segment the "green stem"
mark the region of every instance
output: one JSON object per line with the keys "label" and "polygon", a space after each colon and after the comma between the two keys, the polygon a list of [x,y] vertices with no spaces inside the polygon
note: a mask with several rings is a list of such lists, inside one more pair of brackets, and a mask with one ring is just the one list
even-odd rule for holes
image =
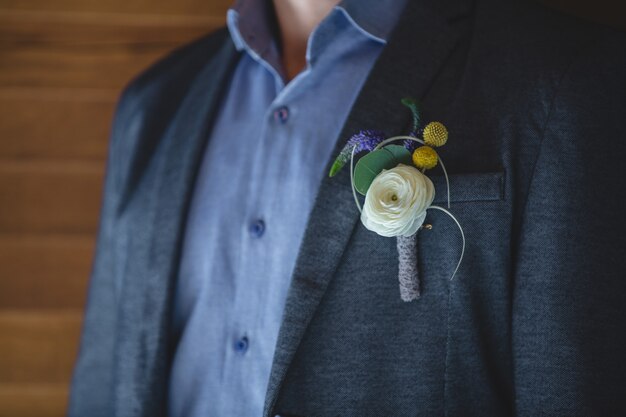
{"label": "green stem", "polygon": [[417,132],[419,128],[421,121],[420,111],[416,100],[410,97],[406,97],[401,100],[402,104],[410,109],[413,117],[413,127],[412,132]]}

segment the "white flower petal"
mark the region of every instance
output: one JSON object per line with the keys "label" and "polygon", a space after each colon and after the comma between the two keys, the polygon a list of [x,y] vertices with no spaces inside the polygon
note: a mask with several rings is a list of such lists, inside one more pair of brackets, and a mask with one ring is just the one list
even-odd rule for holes
{"label": "white flower petal", "polygon": [[388,237],[403,236],[412,236],[420,227],[426,218],[426,211],[434,199],[435,191],[431,180],[414,167],[401,164],[391,170],[384,170],[374,179],[367,192],[361,216],[361,221],[366,228],[382,236]]}

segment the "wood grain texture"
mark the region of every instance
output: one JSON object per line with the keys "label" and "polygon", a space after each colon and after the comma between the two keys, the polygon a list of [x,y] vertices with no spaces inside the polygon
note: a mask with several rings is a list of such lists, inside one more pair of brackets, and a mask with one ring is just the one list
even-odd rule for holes
{"label": "wood grain texture", "polygon": [[0,3],[0,417],[53,417],[65,415],[69,382],[77,351],[80,326],[92,260],[101,194],[101,188],[112,115],[121,89],[138,73],[169,51],[222,25],[229,2],[184,0],[174,2],[159,0],[108,1],[84,0],[5,0]]}
{"label": "wood grain texture", "polygon": [[111,20],[86,19],[70,15],[57,19],[44,19],[38,15],[34,17],[29,14],[16,16],[10,13],[0,13],[0,87],[29,87],[106,88],[120,89],[136,74],[167,52],[182,44],[211,31],[217,27],[216,21],[209,19],[194,19],[169,22],[157,19],[147,24],[137,17],[136,21],[144,23],[131,24],[126,18],[119,22],[115,19]]}
{"label": "wood grain texture", "polygon": [[139,72],[171,50],[222,25],[228,2],[168,1],[144,1],[45,0],[24,1],[4,0],[0,5],[0,417],[49,417],[65,415],[69,382],[77,351],[82,315],[91,267],[101,194],[101,188],[112,115],[121,89]]}
{"label": "wood grain texture", "polygon": [[222,25],[228,2],[184,0],[175,2],[158,0],[111,1],[79,0],[4,0],[0,5],[0,417],[49,417],[65,415],[69,382],[77,351],[82,315],[91,267],[111,120],[120,91],[135,75],[169,51]]}
{"label": "wood grain texture", "polygon": [[76,357],[82,317],[80,311],[55,312],[31,310],[27,311],[0,311],[0,369],[0,384],[67,384],[70,380],[74,362]]}
{"label": "wood grain texture", "polygon": [[116,92],[86,90],[69,92],[65,90],[43,89],[32,90],[22,89],[0,91],[0,155],[0,159],[22,160],[27,159],[84,159],[105,162],[111,120],[117,97]]}
{"label": "wood grain texture", "polygon": [[98,13],[130,13],[140,15],[152,14],[183,15],[195,16],[199,15],[220,17],[224,15],[231,2],[223,0],[209,0],[205,1],[191,0],[135,0],[131,1],[123,0],[111,0],[105,1],[91,0],[2,0],[2,8],[13,10],[44,11],[68,11]]}
{"label": "wood grain texture", "polygon": [[29,235],[8,235],[0,236],[0,305],[2,309],[27,310],[60,309],[74,308],[78,311],[83,309],[94,249],[94,239],[92,235],[78,236],[60,234],[51,236]]}
{"label": "wood grain texture", "polygon": [[47,234],[92,234],[96,231],[100,204],[102,179],[104,165],[100,163],[67,161],[61,162],[30,161],[26,162],[0,161],[0,230],[0,234],[38,233]]}
{"label": "wood grain texture", "polygon": [[0,383],[0,417],[61,417],[65,416],[68,394],[68,389],[67,384],[8,384]]}

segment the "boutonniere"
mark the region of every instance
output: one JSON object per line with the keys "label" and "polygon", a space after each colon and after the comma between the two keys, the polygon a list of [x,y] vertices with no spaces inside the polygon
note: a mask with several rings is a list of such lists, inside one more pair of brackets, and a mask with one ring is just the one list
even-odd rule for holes
{"label": "boutonniere", "polygon": [[[422,127],[421,115],[415,100],[406,97],[401,102],[410,109],[413,117],[412,131],[406,136],[385,137],[384,133],[374,130],[362,130],[351,137],[332,165],[329,176],[333,178],[349,161],[351,183],[355,203],[361,214],[361,223],[369,230],[385,237],[395,237],[397,241],[399,268],[398,275],[401,300],[411,301],[420,297],[420,284],[417,262],[417,235],[420,229],[432,229],[430,225],[424,224],[428,210],[432,209],[441,211],[448,215],[458,226],[462,239],[462,247],[459,261],[450,279],[453,279],[461,264],[465,248],[465,238],[461,225],[450,211],[450,192],[448,175],[442,160],[435,149],[445,145],[448,140],[448,130],[441,122],[431,122]],[[425,171],[440,166],[446,180],[447,194],[447,209],[433,204],[436,189]],[[362,155],[354,165],[355,155],[368,151]],[[365,197],[362,205],[358,193]]]}

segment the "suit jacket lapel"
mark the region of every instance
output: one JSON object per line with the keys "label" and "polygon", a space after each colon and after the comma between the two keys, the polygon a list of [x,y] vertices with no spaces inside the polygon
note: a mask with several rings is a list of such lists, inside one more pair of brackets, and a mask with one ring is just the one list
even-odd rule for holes
{"label": "suit jacket lapel", "polygon": [[[426,1],[410,1],[369,76],[349,115],[336,143],[336,148],[326,169],[330,169],[332,160],[345,144],[350,135],[361,129],[381,129],[388,135],[405,134],[410,130],[410,114],[400,103],[401,98],[408,96],[423,98],[431,83],[458,40],[458,34],[448,21],[468,11],[472,5],[470,0],[443,0],[427,6]],[[320,187],[301,247],[288,295],[281,327],[279,334],[265,403],[264,416],[269,417],[277,410],[273,409],[290,364],[306,329],[340,261],[345,248],[359,219],[359,214],[353,200],[350,183],[349,170],[346,166],[335,178],[324,177]]]}
{"label": "suit jacket lapel", "polygon": [[[116,398],[124,400],[115,403],[116,415],[164,415],[165,411],[171,336],[169,332],[170,306],[180,252],[180,245],[189,203],[202,154],[207,141],[211,123],[217,112],[221,94],[238,55],[228,36],[221,44],[211,60],[197,74],[186,96],[174,115],[162,115],[174,119],[159,139],[150,167],[145,168],[143,182],[149,184],[140,193],[143,197],[134,205],[127,206],[130,220],[129,230],[132,259],[129,263],[122,293],[118,334],[123,335],[116,343]],[[210,55],[210,50],[200,52]],[[193,57],[202,60],[205,56]]]}

